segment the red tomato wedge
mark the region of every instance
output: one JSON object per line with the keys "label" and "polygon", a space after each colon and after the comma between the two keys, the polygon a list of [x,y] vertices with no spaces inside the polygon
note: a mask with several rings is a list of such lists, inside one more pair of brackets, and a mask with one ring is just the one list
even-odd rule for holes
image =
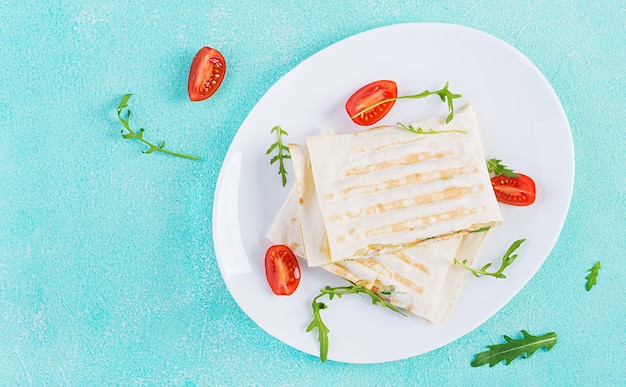
{"label": "red tomato wedge", "polygon": [[226,70],[226,63],[224,57],[218,50],[205,46],[199,50],[192,62],[188,80],[188,94],[191,101],[199,101],[204,100],[212,96],[220,86],[224,78]]}
{"label": "red tomato wedge", "polygon": [[265,266],[266,276],[270,287],[276,295],[290,295],[294,293],[298,286],[300,281],[301,275],[299,264],[293,252],[288,246],[282,245],[273,245],[267,251],[265,257]]}
{"label": "red tomato wedge", "polygon": [[491,181],[497,200],[502,203],[518,206],[528,206],[535,202],[536,194],[536,189],[534,181],[529,177],[519,173],[517,178],[513,177],[509,178],[503,175],[499,175],[491,178]]}
{"label": "red tomato wedge", "polygon": [[377,122],[385,116],[395,104],[395,100],[384,103],[377,106],[358,115],[358,113],[371,106],[385,99],[397,97],[397,85],[394,81],[388,80],[379,80],[364,86],[355,92],[347,101],[345,107],[348,114],[354,123],[358,125],[365,126],[371,125]]}

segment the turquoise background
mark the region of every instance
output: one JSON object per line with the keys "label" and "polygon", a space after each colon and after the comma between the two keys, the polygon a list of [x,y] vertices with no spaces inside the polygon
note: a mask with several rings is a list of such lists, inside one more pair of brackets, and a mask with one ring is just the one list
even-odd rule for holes
{"label": "turquoise background", "polygon": [[[625,206],[626,1],[560,1],[280,1],[27,1],[5,0],[0,7],[0,360],[0,386],[118,385],[129,386],[302,385],[468,385],[626,385],[626,279]],[[481,29],[513,45],[532,60],[552,84],[570,121],[576,152],[576,179],[570,212],[558,242],[539,272],[507,306],[477,329],[457,341],[422,356],[377,365],[326,364],[269,336],[244,314],[227,291],[216,262],[211,231],[213,195],[221,163],[241,122],[270,86],[301,61],[338,40],[372,28],[397,23],[424,21],[453,23]],[[470,368],[473,355],[502,340],[502,335],[518,336],[521,328],[538,335],[556,330],[559,342],[550,352],[538,351],[533,357],[494,367]],[[220,90],[208,102],[190,103],[185,92],[189,65],[196,51],[205,44],[219,49],[228,60],[227,76]],[[123,93],[135,93],[131,101],[135,123],[146,128],[146,139],[167,141],[167,147],[201,156],[201,162],[141,153],[142,144],[122,139],[115,109]],[[597,285],[589,292],[584,290],[586,271],[599,259],[603,263]],[[505,99],[515,90],[503,90]]]}

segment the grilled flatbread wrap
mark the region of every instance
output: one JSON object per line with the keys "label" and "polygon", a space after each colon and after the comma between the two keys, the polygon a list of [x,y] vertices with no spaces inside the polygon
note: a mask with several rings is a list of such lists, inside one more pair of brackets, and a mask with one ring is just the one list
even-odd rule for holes
{"label": "grilled flatbread wrap", "polygon": [[[306,137],[306,143],[310,160],[311,179],[314,183],[318,203],[305,205],[319,205],[327,246],[321,246],[330,262],[372,257],[382,252],[391,252],[413,246],[426,240],[446,237],[500,224],[502,217],[491,185],[474,113],[469,106],[461,110],[448,125],[442,117],[432,118],[412,124],[413,129],[432,134],[417,134],[397,126],[385,126],[348,134]],[[319,227],[301,219],[303,236],[309,233],[308,227]],[[310,265],[322,264],[322,260],[310,258]]]}
{"label": "grilled flatbread wrap", "polygon": [[[333,171],[343,177],[332,195],[317,188],[318,179],[328,182],[333,176],[316,177],[308,147],[303,145],[289,144],[296,180],[266,236],[272,243],[289,245],[295,254],[306,259],[309,266],[318,266],[332,273],[373,290],[393,304],[435,323],[444,322],[448,317],[467,274],[466,270],[454,264],[454,258],[472,263],[487,233],[471,231],[501,223],[501,216],[491,189],[479,139],[475,129],[475,119],[470,109],[457,113],[457,124],[444,126],[435,118],[412,125],[423,130],[461,130],[465,133],[447,132],[439,134],[417,134],[396,128],[392,130],[381,128],[370,130],[376,140],[362,141],[359,146],[350,148],[350,152],[357,150],[354,157],[338,157],[344,161],[353,163]],[[333,223],[372,227],[368,222],[339,222],[357,207],[367,220],[394,222],[406,212],[415,213],[417,208],[432,218],[421,229],[420,237],[411,236],[402,238],[402,229],[388,239],[380,238],[378,244],[373,247],[366,241],[359,249],[368,249],[365,255],[354,254],[341,257],[340,253],[332,252],[328,242],[327,225]],[[321,191],[331,203],[336,197],[334,193],[343,193],[345,212],[339,217],[324,216],[318,195]],[[360,152],[388,151],[397,147],[404,149],[405,157],[373,158],[378,160],[359,166]],[[466,213],[458,219],[441,216],[450,208],[461,208],[468,207],[473,213]],[[387,202],[404,200],[402,208],[386,208],[381,198]],[[319,136],[307,139],[307,143],[326,142],[330,136]],[[452,157],[462,150],[474,154],[472,158]],[[413,138],[442,138],[428,143]],[[406,150],[407,144],[416,144],[411,152]],[[358,171],[356,179],[345,171]],[[445,156],[429,158],[425,156],[439,153]],[[447,228],[437,227],[437,222],[447,223]],[[417,193],[421,199],[405,199]],[[357,182],[350,187],[344,180],[350,180]],[[382,174],[376,170],[376,166],[384,166]],[[469,137],[452,136],[442,137],[452,133]],[[364,143],[369,143],[370,149],[364,151]],[[368,182],[362,176],[377,178]],[[414,231],[407,227],[403,233]],[[405,163],[397,161],[414,159]],[[397,136],[391,141],[388,136]],[[356,231],[347,229],[353,235]],[[331,154],[321,153],[330,158]],[[476,205],[467,202],[476,201]]]}

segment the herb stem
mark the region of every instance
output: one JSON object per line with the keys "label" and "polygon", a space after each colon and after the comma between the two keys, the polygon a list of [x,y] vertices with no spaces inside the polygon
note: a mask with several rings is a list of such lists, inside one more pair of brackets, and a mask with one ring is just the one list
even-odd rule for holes
{"label": "herb stem", "polygon": [[461,261],[454,259],[454,263],[462,266],[469,270],[473,275],[477,277],[484,276],[492,276],[496,278],[507,278],[503,273],[506,267],[510,266],[515,260],[517,258],[517,254],[512,254],[526,239],[519,239],[512,243],[512,244],[509,248],[504,255],[502,259],[500,268],[494,272],[487,272],[487,270],[493,263],[489,263],[485,264],[482,268],[478,269],[473,268],[467,264],[467,260]]}
{"label": "herb stem", "polygon": [[432,91],[426,90],[420,93],[414,95],[400,96],[385,99],[377,102],[369,106],[355,114],[351,118],[353,119],[368,111],[377,107],[378,106],[392,101],[404,99],[417,99],[426,97],[432,95],[439,95],[442,101],[443,102],[447,102],[449,113],[446,119],[446,124],[450,122],[454,117],[454,110],[453,99],[462,97],[462,94],[456,94],[452,93],[448,90],[449,82],[446,82],[445,86],[441,89],[436,91]]}
{"label": "herb stem", "polygon": [[327,305],[317,300],[327,294],[330,301],[336,296],[340,299],[343,295],[350,294],[363,294],[370,297],[374,305],[379,304],[383,307],[404,315],[400,309],[388,302],[373,291],[359,284],[349,281],[351,286],[332,287],[328,286],[320,290],[320,294],[315,297],[312,302],[313,318],[307,327],[305,332],[309,332],[314,329],[318,329],[318,340],[320,344],[320,360],[324,363],[327,359],[329,344],[328,334],[330,331],[322,320],[320,311],[327,308]]}
{"label": "herb stem", "polygon": [[277,154],[270,160],[270,164],[273,164],[277,161],[279,161],[279,173],[281,177],[283,187],[286,185],[287,181],[286,177],[287,173],[284,163],[284,159],[290,159],[291,157],[288,146],[283,144],[282,135],[289,135],[286,131],[281,128],[278,124],[271,129],[270,133],[277,132],[277,141],[268,148],[266,152],[268,155],[275,149],[277,150]]}
{"label": "herb stem", "polygon": [[[143,138],[144,129],[142,128],[137,132],[133,131],[130,126],[129,123],[131,112],[128,108],[128,101],[133,94],[124,94],[117,109],[118,119],[129,133],[125,133],[122,129],[122,137],[126,139],[136,139],[148,146],[149,148],[142,153],[149,154],[156,151],[182,158],[196,160],[200,160],[200,158],[195,156],[171,151],[165,149],[165,141],[161,141],[159,146],[153,144]],[[121,116],[125,108],[126,110],[126,117],[125,119]]]}
{"label": "herb stem", "polygon": [[406,125],[399,122],[398,121],[397,125],[411,132],[418,134],[425,134],[423,135],[435,134],[448,133],[455,132],[465,134],[468,132],[458,129],[444,130],[436,131],[432,129],[431,129],[427,131],[423,130],[421,127],[415,128],[411,125]]}

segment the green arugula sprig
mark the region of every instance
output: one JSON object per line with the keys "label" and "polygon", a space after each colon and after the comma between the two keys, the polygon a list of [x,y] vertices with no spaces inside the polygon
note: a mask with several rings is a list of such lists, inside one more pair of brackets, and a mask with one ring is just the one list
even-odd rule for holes
{"label": "green arugula sprig", "polygon": [[[195,156],[170,151],[165,149],[165,141],[162,141],[158,146],[149,142],[143,138],[144,128],[140,128],[139,132],[136,132],[131,129],[129,122],[132,113],[128,107],[128,102],[132,94],[124,94],[117,108],[117,114],[120,121],[128,132],[121,131],[123,139],[136,139],[145,144],[150,148],[142,152],[146,154],[152,153],[156,151],[168,154],[173,156],[195,160],[199,160],[201,159]],[[126,112],[125,119],[123,113],[126,108]]]}
{"label": "green arugula sprig", "polygon": [[557,336],[555,332],[551,332],[541,336],[534,336],[523,330],[522,331],[523,338],[518,340],[513,339],[508,336],[504,335],[506,343],[487,346],[490,350],[477,354],[471,364],[472,367],[478,367],[487,364],[491,367],[504,360],[507,366],[515,359],[521,355],[523,359],[533,355],[539,348],[545,348],[548,352],[557,342]]}
{"label": "green arugula sprig", "polygon": [[597,278],[599,271],[601,267],[600,261],[598,261],[589,269],[589,273],[585,278],[587,281],[585,287],[587,291],[590,291],[593,286],[596,285]]}
{"label": "green arugula sprig", "polygon": [[465,134],[468,133],[462,130],[444,130],[436,131],[432,129],[428,130],[429,131],[424,131],[421,127],[415,128],[411,125],[406,125],[399,122],[398,121],[397,125],[411,132],[418,134],[426,134],[424,135],[433,134],[438,134],[452,132],[456,132]]}
{"label": "green arugula sprig", "polygon": [[517,254],[511,255],[526,239],[520,239],[512,243],[512,244],[503,256],[500,268],[495,272],[489,272],[485,271],[492,265],[492,263],[488,263],[484,265],[481,269],[475,269],[467,265],[467,260],[460,262],[455,258],[454,260],[455,264],[458,264],[466,268],[473,273],[476,277],[485,276],[492,276],[498,278],[507,278],[503,273],[505,269],[513,263],[517,257]]}
{"label": "green arugula sprig", "polygon": [[493,158],[487,161],[487,168],[489,173],[493,173],[497,176],[499,175],[503,175],[508,178],[517,178],[520,176],[512,170],[501,164],[501,160]]}
{"label": "green arugula sprig", "polygon": [[276,161],[279,161],[279,173],[282,178],[282,182],[283,188],[287,182],[287,177],[286,179],[287,172],[284,165],[284,159],[290,159],[289,147],[284,145],[282,141],[282,135],[288,136],[288,133],[279,126],[275,126],[271,129],[271,133],[277,132],[277,141],[274,143],[267,149],[266,154],[270,154],[274,149],[277,149],[277,154],[270,160],[270,164],[274,164]]}
{"label": "green arugula sprig", "polygon": [[330,301],[336,296],[340,298],[345,295],[350,294],[362,294],[370,297],[373,305],[380,304],[382,307],[390,309],[398,313],[405,315],[400,309],[391,304],[386,301],[373,291],[368,289],[361,285],[349,281],[352,286],[333,287],[327,286],[320,290],[320,294],[314,298],[312,302],[313,316],[312,320],[306,329],[308,333],[317,327],[318,333],[318,340],[320,344],[320,360],[324,363],[327,359],[329,344],[328,334],[330,331],[321,319],[321,310],[327,309],[327,304],[317,301],[323,296],[328,295]]}
{"label": "green arugula sprig", "polygon": [[445,86],[441,90],[432,91],[426,90],[418,94],[405,96],[401,96],[389,98],[380,101],[365,108],[352,116],[354,118],[380,105],[393,101],[403,99],[415,99],[424,98],[431,95],[437,95],[441,98],[442,102],[447,103],[449,114],[446,119],[446,124],[450,122],[454,117],[454,107],[453,100],[462,97],[462,95],[453,93],[448,90],[449,82],[446,82]]}

